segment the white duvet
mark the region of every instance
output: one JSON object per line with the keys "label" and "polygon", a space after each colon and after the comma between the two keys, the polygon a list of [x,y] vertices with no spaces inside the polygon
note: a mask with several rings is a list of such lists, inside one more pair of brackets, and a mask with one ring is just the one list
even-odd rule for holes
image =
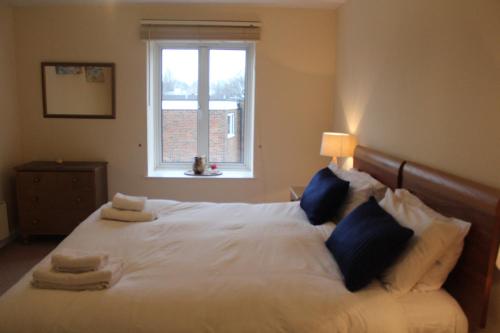
{"label": "white duvet", "polygon": [[402,306],[376,282],[358,293],[351,293],[344,287],[339,269],[324,244],[324,235],[315,227],[309,224],[297,203],[288,203],[253,205],[245,204],[182,203],[171,201],[151,200],[147,204],[158,212],[159,219],[153,222],[139,223],[126,223],[99,220],[99,211],[93,214],[59,245],[58,249],[67,248],[106,252],[124,259],[125,265],[123,278],[109,290],[76,292],[33,289],[30,285],[31,272],[0,298],[0,332],[79,332],[104,332],[108,333],[141,332],[330,332],[406,332],[408,328]]}

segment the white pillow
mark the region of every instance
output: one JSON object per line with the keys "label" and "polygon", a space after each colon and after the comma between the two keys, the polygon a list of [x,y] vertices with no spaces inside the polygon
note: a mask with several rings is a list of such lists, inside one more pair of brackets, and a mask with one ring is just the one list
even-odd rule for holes
{"label": "white pillow", "polygon": [[356,184],[353,186],[358,186],[369,185],[373,192],[373,196],[378,200],[382,200],[388,187],[373,177],[369,174],[358,170],[353,168],[348,170],[346,170],[337,167],[331,164],[332,170],[339,178],[350,181]]}
{"label": "white pillow", "polygon": [[450,245],[452,241],[451,235],[456,236],[457,230],[450,223],[434,220],[429,225],[426,229],[423,230],[420,236],[414,236],[410,241],[405,251],[388,270],[385,271],[382,276],[382,281],[389,291],[402,294],[409,292],[419,281],[423,275],[432,268],[435,263],[442,255]]}
{"label": "white pillow", "polygon": [[339,219],[343,218],[360,205],[364,203],[373,195],[378,201],[382,198],[387,188],[386,186],[365,172],[361,172],[355,169],[346,170],[339,168],[334,164],[330,164],[329,167],[337,176],[343,180],[351,182],[350,183],[348,195],[344,204],[339,214]]}
{"label": "white pillow", "polygon": [[357,190],[351,187],[349,189],[348,195],[344,203],[340,209],[338,215],[338,219],[339,221],[348,215],[355,209],[360,205],[368,201],[368,200],[372,195],[372,189],[365,189]]}
{"label": "white pillow", "polygon": [[333,222],[327,222],[325,223],[320,225],[316,225],[314,226],[316,230],[320,233],[323,240],[324,241],[328,240],[336,226],[337,225]]}
{"label": "white pillow", "polygon": [[395,218],[400,224],[413,230],[415,234],[404,253],[398,258],[395,264],[382,274],[381,279],[386,288],[391,292],[400,293],[408,293],[445,253],[450,247],[455,242],[460,238],[460,228],[454,224],[449,222],[447,218],[433,214],[421,207],[409,204],[394,194],[391,190],[387,190],[385,197],[380,203],[380,206]]}
{"label": "white pillow", "polygon": [[424,210],[428,215],[441,220],[445,220],[458,228],[459,232],[457,237],[446,251],[422,277],[414,287],[413,290],[420,291],[432,291],[440,289],[446,280],[449,274],[456,264],[462,252],[464,244],[464,240],[470,229],[471,224],[456,218],[447,218],[428,207],[418,198],[405,189],[399,189],[395,191],[395,195],[407,204]]}
{"label": "white pillow", "polygon": [[414,291],[433,291],[438,290],[442,287],[448,276],[455,266],[462,252],[464,244],[463,241],[457,244],[453,244],[447,252],[441,258],[437,260],[427,273],[421,278],[413,288]]}

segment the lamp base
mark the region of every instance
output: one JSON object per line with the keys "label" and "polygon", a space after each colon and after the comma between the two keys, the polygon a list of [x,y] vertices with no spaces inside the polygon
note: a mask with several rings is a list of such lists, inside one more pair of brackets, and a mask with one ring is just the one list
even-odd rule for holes
{"label": "lamp base", "polygon": [[350,157],[332,157],[332,159],[330,163],[334,165],[338,168],[340,169],[347,170],[351,169],[353,166],[353,159]]}

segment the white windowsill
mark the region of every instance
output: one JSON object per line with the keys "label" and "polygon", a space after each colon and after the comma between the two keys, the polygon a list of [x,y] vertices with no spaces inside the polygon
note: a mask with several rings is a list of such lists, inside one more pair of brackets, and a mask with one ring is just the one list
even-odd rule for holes
{"label": "white windowsill", "polygon": [[216,176],[193,176],[185,175],[184,173],[187,169],[173,169],[169,170],[156,170],[148,173],[147,178],[163,178],[186,179],[205,179],[209,180],[226,179],[253,179],[255,178],[252,171],[236,170],[224,170],[222,175]]}

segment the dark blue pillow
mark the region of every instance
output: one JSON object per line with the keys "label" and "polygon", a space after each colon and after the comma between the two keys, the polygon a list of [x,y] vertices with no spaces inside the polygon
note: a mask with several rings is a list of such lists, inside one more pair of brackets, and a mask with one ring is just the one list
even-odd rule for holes
{"label": "dark blue pillow", "polygon": [[344,281],[347,289],[354,292],[364,287],[391,265],[404,250],[409,240],[413,235],[413,230],[401,226],[393,217],[380,207],[372,196],[368,201],[356,208],[338,224],[327,241],[326,245],[334,257],[344,277]]}
{"label": "dark blue pillow", "polygon": [[324,168],[316,173],[309,183],[304,192],[301,199],[300,206],[305,212],[310,222],[314,225],[322,224],[333,218],[347,197],[349,186],[349,182],[343,180],[339,178],[328,168]]}

